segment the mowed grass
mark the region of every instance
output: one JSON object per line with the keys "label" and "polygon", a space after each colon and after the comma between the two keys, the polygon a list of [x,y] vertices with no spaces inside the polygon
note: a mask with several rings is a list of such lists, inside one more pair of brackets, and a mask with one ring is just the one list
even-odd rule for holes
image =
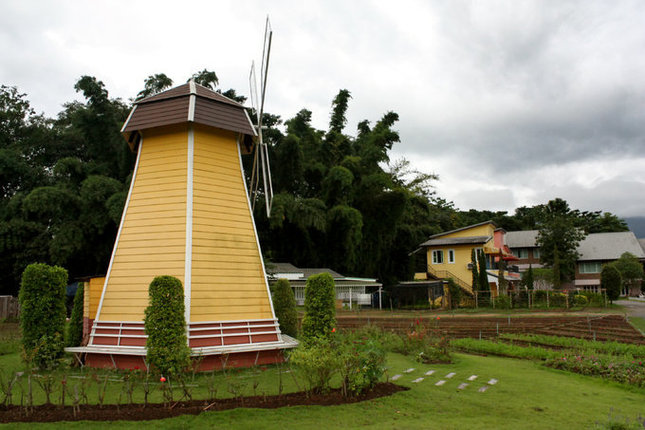
{"label": "mowed grass", "polygon": [[[92,422],[30,424],[10,424],[7,428],[133,428],[226,428],[237,429],[260,428],[266,429],[305,428],[356,428],[491,429],[583,429],[606,423],[612,414],[634,419],[640,414],[645,414],[645,390],[632,388],[598,379],[547,369],[533,361],[455,354],[455,364],[443,365],[422,365],[405,356],[391,353],[388,357],[389,375],[404,374],[397,382],[412,389],[389,397],[360,403],[327,407],[287,407],[273,410],[245,409],[204,413],[198,416],[185,416],[157,421],[100,423]],[[466,389],[459,391],[456,387],[472,375],[479,375]],[[492,378],[500,381],[483,393],[476,391]],[[442,387],[434,386],[440,378],[447,381]],[[457,373],[452,379],[442,378],[449,372]],[[432,376],[423,376],[427,370],[436,370]],[[419,377],[426,377],[419,383],[410,382]],[[408,374],[402,371],[414,367],[414,371]],[[272,367],[265,374],[274,373]]]}

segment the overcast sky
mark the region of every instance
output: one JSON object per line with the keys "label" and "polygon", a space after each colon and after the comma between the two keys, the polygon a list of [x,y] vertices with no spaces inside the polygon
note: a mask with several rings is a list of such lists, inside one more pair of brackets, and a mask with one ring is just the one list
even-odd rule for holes
{"label": "overcast sky", "polygon": [[195,71],[207,68],[216,71],[222,89],[232,88],[247,96],[250,60],[260,60],[265,17],[269,13],[274,32],[266,110],[288,119],[304,107],[312,111],[314,126],[327,129],[331,99],[343,87],[352,93],[346,132],[353,135],[359,120],[377,121],[388,110],[401,115],[397,128],[403,141],[394,148],[392,158],[407,157],[417,169],[438,174],[437,193],[461,209],[513,210],[516,206],[541,204],[557,196],[566,199],[574,209],[610,211],[621,216],[645,215],[645,6],[642,1],[402,1],[180,1],[0,1],[0,84],[19,87],[36,110],[55,117],[63,103],[78,98],[72,87],[80,75],[93,75],[104,82],[112,97],[133,98],[148,75],[164,72],[180,85]]}

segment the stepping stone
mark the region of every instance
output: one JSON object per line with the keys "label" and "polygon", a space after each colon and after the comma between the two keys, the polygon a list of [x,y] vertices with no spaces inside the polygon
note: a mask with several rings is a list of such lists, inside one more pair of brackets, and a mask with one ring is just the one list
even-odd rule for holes
{"label": "stepping stone", "polygon": [[393,375],[390,379],[391,381],[395,381],[401,378],[403,376],[400,374],[395,374],[397,375]]}
{"label": "stepping stone", "polygon": [[472,381],[476,380],[478,376],[477,375],[473,375],[469,377],[468,380],[468,381]]}
{"label": "stepping stone", "polygon": [[422,377],[420,377],[412,381],[414,383],[418,383],[424,380],[424,378]]}
{"label": "stepping stone", "polygon": [[489,385],[493,385],[497,384],[498,380],[493,378],[489,380],[488,383]]}
{"label": "stepping stone", "polygon": [[455,376],[457,374],[454,372],[452,372],[448,374],[444,377],[449,379]]}
{"label": "stepping stone", "polygon": [[460,390],[464,390],[469,384],[465,383],[461,383],[457,388]]}
{"label": "stepping stone", "polygon": [[486,386],[482,386],[482,387],[478,389],[478,392],[482,392],[482,393],[487,391],[489,387],[487,384]]}
{"label": "stepping stone", "polygon": [[405,373],[410,373],[416,370],[415,368],[408,368],[408,369],[403,372]]}
{"label": "stepping stone", "polygon": [[425,373],[426,376],[430,376],[434,374],[435,372],[434,370],[430,370]]}
{"label": "stepping stone", "polygon": [[436,386],[440,386],[444,385],[446,381],[445,380],[441,380],[439,381],[434,385]]}

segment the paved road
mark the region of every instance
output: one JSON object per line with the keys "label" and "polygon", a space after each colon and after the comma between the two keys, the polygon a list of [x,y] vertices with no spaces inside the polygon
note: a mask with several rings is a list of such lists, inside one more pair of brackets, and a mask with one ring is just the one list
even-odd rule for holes
{"label": "paved road", "polygon": [[614,303],[619,304],[625,307],[629,316],[645,318],[645,300],[636,300],[633,299],[629,300],[619,300]]}

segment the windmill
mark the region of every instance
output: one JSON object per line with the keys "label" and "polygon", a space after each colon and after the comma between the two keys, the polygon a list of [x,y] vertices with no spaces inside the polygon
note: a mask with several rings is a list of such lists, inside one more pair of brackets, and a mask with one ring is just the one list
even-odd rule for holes
{"label": "windmill", "polygon": [[[244,106],[193,81],[137,101],[121,131],[137,159],[117,236],[87,345],[66,350],[84,355],[86,364],[93,367],[131,368],[145,365],[147,337],[144,328],[144,311],[148,304],[148,287],[154,276],[171,275],[180,279],[184,287],[187,340],[193,356],[201,357],[200,369],[208,370],[222,366],[222,357],[226,357],[226,366],[245,366],[282,361],[281,350],[295,347],[297,342],[281,333],[274,311],[253,216],[252,202],[258,194],[259,174],[263,177],[263,189],[269,213],[272,194],[267,146],[262,139],[262,116],[271,39],[270,25],[267,19],[260,98],[254,93],[258,123],[253,125]],[[251,149],[247,142],[256,141],[253,182],[247,190],[242,164],[242,153]]]}
{"label": "windmill", "polygon": [[254,61],[252,63],[249,78],[250,96],[252,107],[256,115],[256,121],[255,128],[257,135],[253,163],[250,191],[251,195],[251,199],[253,210],[259,193],[260,171],[262,175],[265,201],[267,216],[270,216],[273,194],[268,149],[263,137],[263,118],[269,61],[271,51],[272,31],[268,15],[265,26],[265,30],[260,77],[260,93],[258,98],[258,87]]}

